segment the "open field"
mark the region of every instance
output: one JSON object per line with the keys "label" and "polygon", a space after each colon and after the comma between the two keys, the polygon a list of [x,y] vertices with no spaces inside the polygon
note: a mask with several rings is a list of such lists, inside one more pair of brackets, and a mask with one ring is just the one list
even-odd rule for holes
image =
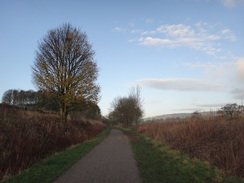
{"label": "open field", "polygon": [[56,114],[50,114],[37,112],[1,104],[0,107],[0,165],[1,163],[0,172],[0,180],[6,177],[10,174],[15,174],[22,170],[54,153],[59,152],[73,145],[81,143],[95,136],[104,130],[107,126],[97,121],[69,121],[66,123],[62,123],[60,117]]}
{"label": "open field", "polygon": [[212,115],[205,117],[189,118],[184,120],[178,121],[166,121],[153,123],[149,123],[143,124],[138,126],[137,132],[141,133],[147,136],[162,142],[164,144],[171,147],[171,148],[188,154],[192,157],[198,158],[204,161],[207,161],[221,170],[226,174],[240,177],[244,178],[244,119],[240,118],[229,120]]}
{"label": "open field", "polygon": [[192,158],[188,155],[177,150],[173,150],[167,146],[158,141],[151,138],[145,136],[130,129],[120,128],[124,133],[127,137],[129,141],[134,154],[135,159],[137,163],[141,178],[144,183],[177,183],[185,183],[194,182],[201,183],[205,182],[222,183],[240,183],[244,182],[242,179],[237,177],[224,175],[224,173],[206,161],[202,161],[196,158]]}

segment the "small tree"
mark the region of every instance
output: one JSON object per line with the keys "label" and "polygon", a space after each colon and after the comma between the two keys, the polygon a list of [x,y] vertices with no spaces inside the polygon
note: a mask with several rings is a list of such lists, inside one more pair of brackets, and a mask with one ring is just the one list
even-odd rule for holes
{"label": "small tree", "polygon": [[2,102],[5,103],[12,105],[17,105],[17,101],[18,99],[17,100],[18,96],[18,92],[20,91],[11,89],[6,91],[5,91],[2,97]]}
{"label": "small tree", "polygon": [[143,115],[143,100],[141,98],[141,91],[139,86],[136,87],[131,89],[131,90],[128,97],[130,106],[130,112],[132,117],[132,121],[137,125],[141,119]]}
{"label": "small tree", "polygon": [[12,90],[7,90],[9,91],[5,91],[2,97],[2,103],[11,104],[9,105],[13,104]]}
{"label": "small tree", "polygon": [[244,112],[244,107],[240,105],[238,105],[235,103],[231,104],[227,104],[218,111],[218,114],[223,114],[226,118],[231,119],[235,118],[236,117],[240,116],[240,114]]}
{"label": "small tree", "polygon": [[194,120],[199,120],[202,116],[200,112],[198,111],[196,111],[192,113],[191,118]]}
{"label": "small tree", "polygon": [[33,74],[33,82],[39,89],[46,92],[50,96],[55,98],[59,103],[60,113],[64,120],[66,121],[71,106],[77,105],[81,101],[87,100],[88,101],[97,102],[99,98],[98,94],[100,90],[98,85],[95,82],[98,76],[98,69],[96,64],[93,59],[94,53],[87,39],[86,33],[82,32],[78,29],[73,27],[69,24],[65,24],[58,28],[50,30],[40,43],[39,43],[34,64],[32,68]]}

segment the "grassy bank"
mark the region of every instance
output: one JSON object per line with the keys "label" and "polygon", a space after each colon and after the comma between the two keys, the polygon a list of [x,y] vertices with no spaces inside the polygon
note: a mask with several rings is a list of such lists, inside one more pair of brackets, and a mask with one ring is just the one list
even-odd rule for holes
{"label": "grassy bank", "polygon": [[191,158],[187,155],[179,152],[181,151],[172,150],[168,147],[163,145],[159,142],[132,131],[128,130],[122,129],[127,136],[129,140],[139,169],[140,175],[144,183],[165,183],[184,183],[195,182],[199,183],[204,182],[224,182],[228,183],[233,182],[242,182],[240,179],[231,177],[226,177],[217,169],[208,162],[206,161],[201,161],[196,158]]}
{"label": "grassy bank", "polygon": [[77,161],[85,155],[106,138],[110,131],[110,129],[108,128],[105,130],[99,135],[91,140],[77,146],[70,148],[65,151],[58,154],[56,154],[48,158],[40,163],[33,165],[28,169],[19,174],[19,175],[13,177],[3,182],[6,183],[34,183],[32,182],[39,183],[46,183],[51,182],[60,175]]}
{"label": "grassy bank", "polygon": [[220,116],[211,115],[209,116],[205,116],[194,118],[190,118],[179,120],[164,121],[160,122],[148,123],[140,125],[136,130],[140,133],[146,136],[154,139],[159,141],[173,149],[178,150],[187,154],[191,157],[195,157],[204,161],[207,161],[214,165],[224,172],[226,175],[236,176],[244,178],[244,120],[242,117],[234,119],[227,119],[219,117]]}
{"label": "grassy bank", "polygon": [[97,121],[86,121],[80,120],[75,121],[69,120],[65,123],[61,122],[60,116],[56,114],[44,113],[33,111],[18,107],[0,104],[0,176],[0,180],[9,176],[9,175],[13,175],[23,170],[55,153],[60,152],[74,145],[87,141],[103,131],[107,126]]}

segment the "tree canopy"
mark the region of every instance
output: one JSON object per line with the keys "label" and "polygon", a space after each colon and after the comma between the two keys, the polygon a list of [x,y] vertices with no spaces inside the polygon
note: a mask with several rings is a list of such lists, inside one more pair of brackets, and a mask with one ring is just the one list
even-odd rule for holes
{"label": "tree canopy", "polygon": [[96,103],[99,99],[100,88],[96,82],[98,75],[98,70],[97,65],[93,58],[95,53],[92,49],[91,44],[88,42],[86,33],[81,31],[70,24],[65,24],[60,27],[50,30],[44,38],[39,43],[34,64],[32,68],[33,74],[33,82],[39,89],[56,99],[59,103],[60,112],[64,119],[66,120],[68,114],[71,108],[80,103],[78,102],[89,101]]}
{"label": "tree canopy", "polygon": [[232,119],[238,117],[242,114],[242,116],[244,111],[244,107],[243,105],[239,105],[235,103],[231,104],[227,104],[218,111],[218,114],[224,116],[229,119]]}

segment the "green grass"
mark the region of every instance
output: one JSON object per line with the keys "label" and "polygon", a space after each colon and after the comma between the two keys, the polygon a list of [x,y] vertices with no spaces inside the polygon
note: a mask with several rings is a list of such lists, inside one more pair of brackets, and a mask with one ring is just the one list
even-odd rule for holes
{"label": "green grass", "polygon": [[80,159],[90,151],[108,136],[110,129],[108,128],[105,130],[99,135],[91,140],[77,146],[68,149],[58,154],[56,154],[41,162],[32,166],[28,169],[17,175],[10,178],[3,182],[6,183],[46,183],[51,182],[54,180],[66,170],[71,167],[74,163]]}
{"label": "green grass", "polygon": [[239,179],[232,177],[226,177],[218,170],[207,162],[201,161],[195,158],[192,159],[188,156],[178,151],[172,150],[169,147],[165,146],[159,142],[132,131],[124,129],[121,129],[128,137],[130,144],[136,160],[137,164],[143,183],[190,183],[223,182],[229,183],[233,182],[244,182]]}

